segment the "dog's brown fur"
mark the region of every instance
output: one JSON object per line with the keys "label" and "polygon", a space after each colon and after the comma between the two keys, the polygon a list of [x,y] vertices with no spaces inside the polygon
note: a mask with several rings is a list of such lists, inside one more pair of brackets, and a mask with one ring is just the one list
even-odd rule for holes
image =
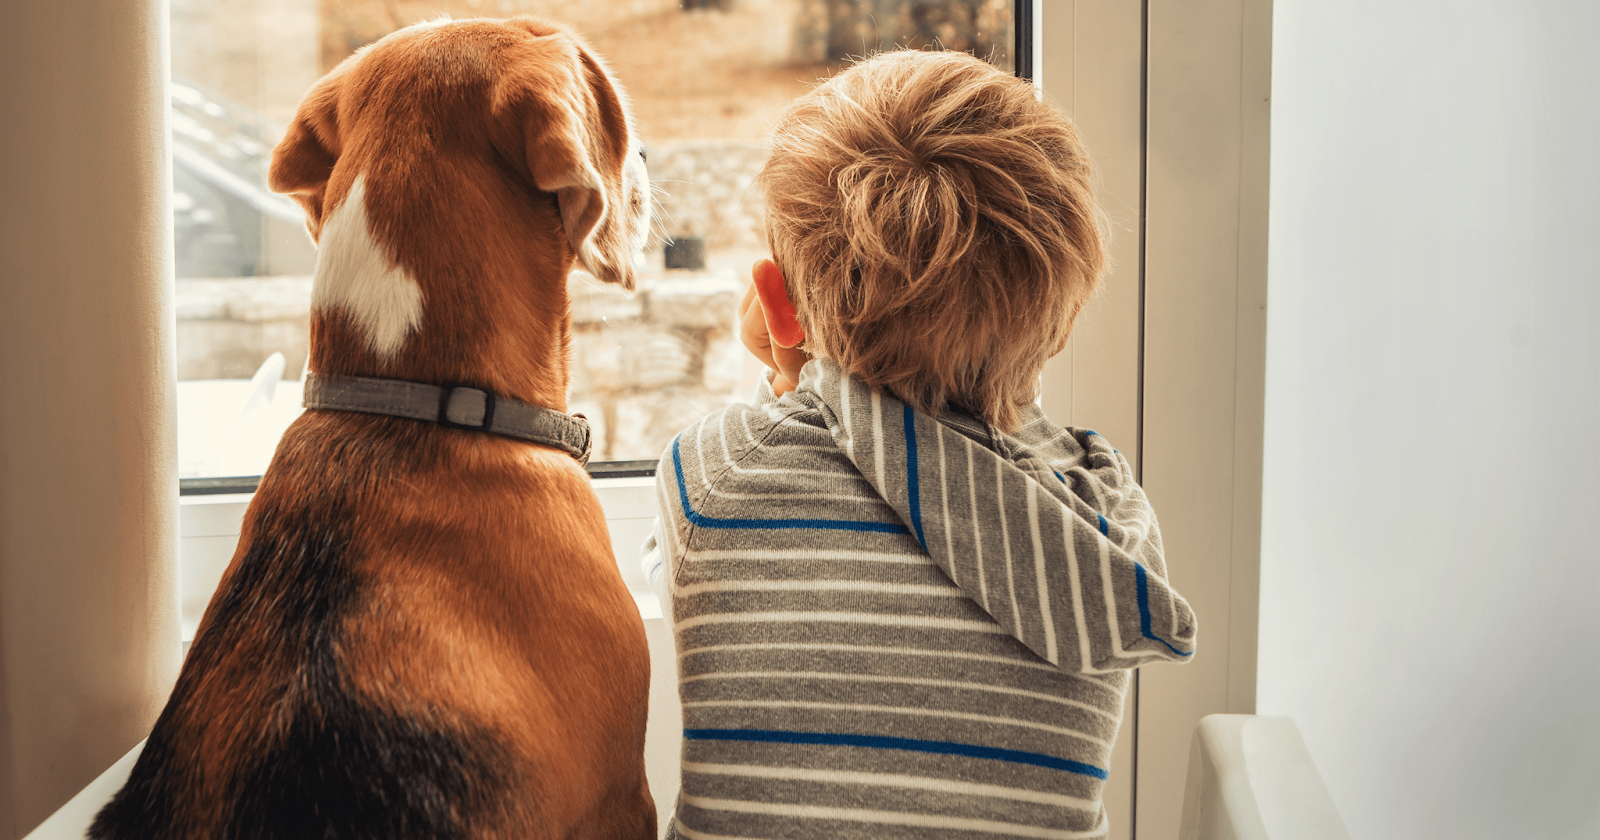
{"label": "dog's brown fur", "polygon": [[[93,838],[655,837],[655,813],[642,764],[649,668],[643,626],[613,559],[602,513],[579,463],[557,450],[477,432],[381,416],[311,409],[289,428],[248,510],[237,553],[204,617],[173,694],[126,786],[94,822]],[[569,32],[530,19],[423,24],[391,35],[341,64],[309,93],[273,160],[271,184],[302,202],[313,238],[361,180],[371,240],[421,289],[421,317],[387,353],[372,337],[373,308],[361,302],[313,307],[311,368],[321,375],[357,375],[485,387],[504,397],[564,411],[570,337],[565,281],[576,258],[596,276],[632,288],[631,259],[648,207],[624,100],[592,53]]]}

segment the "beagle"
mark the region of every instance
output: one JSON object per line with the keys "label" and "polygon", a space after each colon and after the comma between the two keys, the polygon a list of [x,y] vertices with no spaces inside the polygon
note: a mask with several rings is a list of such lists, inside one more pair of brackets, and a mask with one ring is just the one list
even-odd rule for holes
{"label": "beagle", "polygon": [[284,435],[244,519],[238,550],[204,616],[177,683],[126,785],[94,821],[91,838],[655,838],[657,821],[642,762],[650,665],[642,621],[614,562],[604,517],[584,471],[588,428],[565,414],[571,336],[565,280],[575,261],[597,278],[630,289],[649,214],[647,174],[623,93],[598,58],[572,32],[534,19],[432,21],[401,30],[357,52],[313,86],[273,157],[269,183],[299,201],[319,250],[312,305],[308,409]]}

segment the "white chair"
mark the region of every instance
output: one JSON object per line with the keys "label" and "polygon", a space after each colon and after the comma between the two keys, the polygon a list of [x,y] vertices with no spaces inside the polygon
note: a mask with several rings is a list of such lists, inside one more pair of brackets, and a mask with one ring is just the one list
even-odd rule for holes
{"label": "white chair", "polygon": [[1292,718],[1242,715],[1211,715],[1200,720],[1192,740],[1179,840],[1349,840],[1348,833]]}

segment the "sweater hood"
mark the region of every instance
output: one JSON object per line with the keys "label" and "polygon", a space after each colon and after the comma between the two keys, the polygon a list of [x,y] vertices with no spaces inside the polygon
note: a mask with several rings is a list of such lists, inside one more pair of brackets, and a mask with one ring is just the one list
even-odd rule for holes
{"label": "sweater hood", "polygon": [[917,412],[890,395],[877,393],[828,359],[808,362],[790,398],[820,411],[834,441],[950,579],[1004,629],[1040,657],[1065,670],[1092,673],[1129,668],[1154,660],[1187,661],[1195,651],[1196,619],[1188,603],[1169,586],[1157,520],[1126,459],[1095,431],[1054,426],[1037,406],[1027,406],[1018,432],[1009,435],[972,416],[955,411],[936,418]]}

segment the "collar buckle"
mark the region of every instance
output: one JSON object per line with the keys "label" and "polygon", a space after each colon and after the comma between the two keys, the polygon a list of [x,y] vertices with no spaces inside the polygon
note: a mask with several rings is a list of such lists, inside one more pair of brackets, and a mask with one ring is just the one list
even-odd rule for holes
{"label": "collar buckle", "polygon": [[435,421],[440,425],[452,428],[473,431],[488,431],[493,423],[496,401],[494,393],[489,390],[461,384],[447,384],[441,386],[438,410]]}

